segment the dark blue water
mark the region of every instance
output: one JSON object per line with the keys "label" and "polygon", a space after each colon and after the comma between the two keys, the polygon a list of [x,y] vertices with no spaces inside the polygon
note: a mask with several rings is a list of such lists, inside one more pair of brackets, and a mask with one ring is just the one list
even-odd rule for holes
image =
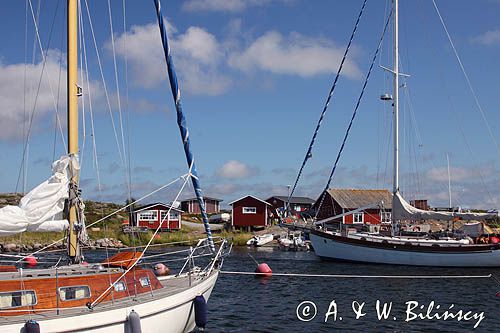
{"label": "dark blue water", "polygon": [[[228,275],[221,274],[209,301],[208,332],[431,332],[500,332],[500,299],[494,295],[500,290],[500,285],[492,279],[450,279],[432,280],[410,279],[357,279],[282,277],[274,276],[268,279],[256,278],[252,276]],[[276,272],[283,273],[287,272],[321,274],[404,275],[486,275],[491,273],[500,276],[500,269],[450,269],[340,263],[320,261],[313,252],[283,252],[277,249],[257,249],[235,248],[225,262],[223,269],[227,271],[253,271],[256,265],[246,253],[250,253],[260,262],[265,262]],[[409,319],[415,314],[425,314],[429,303],[434,301],[435,305],[431,315],[437,313],[441,314],[453,304],[450,312],[456,314],[458,310],[471,311],[470,316],[483,312],[484,318],[474,330],[479,318],[467,320],[447,319],[417,319],[405,322],[408,301],[418,302],[418,307],[408,313]],[[297,306],[304,301],[314,302],[317,309],[315,317],[308,322],[300,321],[296,314]],[[392,309],[387,319],[378,319],[375,305],[377,300],[388,305],[392,301]],[[351,305],[354,301],[364,305],[360,312],[366,314],[357,319]],[[337,307],[337,318],[332,314],[325,324],[325,316],[333,300]],[[310,311],[302,309],[299,313],[306,319],[314,313],[312,306]],[[435,310],[438,304],[441,309]]]}

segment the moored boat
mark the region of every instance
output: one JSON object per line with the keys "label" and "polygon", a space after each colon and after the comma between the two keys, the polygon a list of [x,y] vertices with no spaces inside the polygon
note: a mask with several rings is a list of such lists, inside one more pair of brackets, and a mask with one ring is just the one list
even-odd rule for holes
{"label": "moored boat", "polygon": [[[50,245],[65,241],[67,249],[49,267],[38,269],[24,267],[23,262],[30,258],[29,262],[35,263],[34,255],[41,256],[49,246],[28,255],[13,256],[17,259],[12,266],[0,266],[0,332],[28,332],[27,327],[36,327],[37,331],[45,333],[54,332],[163,332],[175,333],[188,332],[195,328],[195,316],[206,317],[206,313],[197,313],[196,308],[206,310],[206,305],[216,281],[225,256],[231,250],[224,238],[214,242],[209,225],[196,167],[190,149],[190,143],[186,122],[180,106],[180,92],[172,61],[159,0],[155,2],[171,87],[176,107],[179,126],[189,172],[176,179],[185,181],[173,202],[177,201],[186,184],[191,180],[201,210],[207,239],[201,239],[195,247],[170,252],[156,250],[151,254],[152,242],[163,224],[169,225],[170,209],[162,214],[160,223],[145,246],[118,253],[101,262],[87,264],[83,253],[87,239],[83,200],[80,196],[79,182],[78,113],[78,98],[83,93],[77,82],[78,4],[78,0],[67,0],[68,30],[68,76],[67,80],[68,98],[68,154],[53,163],[53,175],[22,198],[19,206],[7,206],[0,209],[0,237],[28,231],[66,231],[66,237]],[[154,270],[150,265],[164,260],[185,261],[176,275],[168,276],[166,265],[158,264]],[[136,202],[131,202],[113,213],[119,213]],[[102,219],[91,224],[107,222]]]}
{"label": "moored boat", "polygon": [[[497,218],[497,213],[488,213],[424,210],[412,206],[401,196],[399,184],[399,149],[399,77],[404,74],[399,72],[398,27],[398,0],[393,0],[393,8],[387,20],[362,89],[326,186],[317,202],[316,211],[320,212],[325,197],[347,139],[372,69],[392,15],[394,33],[393,54],[393,69],[382,68],[393,74],[393,95],[384,94],[380,97],[384,101],[392,101],[393,111],[393,180],[391,222],[391,235],[380,235],[368,232],[352,231],[340,223],[339,229],[333,232],[328,230],[330,223],[345,216],[362,212],[368,208],[379,207],[381,211],[385,209],[384,202],[372,202],[366,206],[344,211],[340,214],[314,222],[315,227],[310,230],[310,238],[316,254],[324,259],[329,259],[356,262],[424,266],[453,267],[500,267],[500,247],[498,243],[476,244],[466,235],[459,237],[445,237],[437,238],[424,234],[419,237],[401,237],[401,226],[405,223],[428,220],[441,221],[484,221]],[[329,103],[342,66],[340,67],[333,85],[294,185],[290,197],[293,193],[307,160],[312,156],[312,148],[322,120]],[[363,5],[349,43],[351,42],[364,9]],[[348,44],[342,63],[345,59],[350,44]],[[423,230],[415,228],[414,232]]]}
{"label": "moored boat", "polygon": [[258,247],[263,246],[273,241],[274,237],[274,235],[272,234],[264,234],[262,235],[255,235],[249,240],[248,240],[246,244],[249,246],[254,246]]}

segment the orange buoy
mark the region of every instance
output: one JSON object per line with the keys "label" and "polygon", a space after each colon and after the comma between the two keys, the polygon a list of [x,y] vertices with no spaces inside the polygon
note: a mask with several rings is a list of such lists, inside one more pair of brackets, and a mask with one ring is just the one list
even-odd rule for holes
{"label": "orange buoy", "polygon": [[25,263],[29,266],[36,266],[37,264],[37,260],[33,255],[29,255],[24,258]]}
{"label": "orange buoy", "polygon": [[260,273],[256,275],[258,276],[267,277],[271,277],[272,275],[272,269],[265,263],[260,263],[257,267],[255,271],[256,273]]}

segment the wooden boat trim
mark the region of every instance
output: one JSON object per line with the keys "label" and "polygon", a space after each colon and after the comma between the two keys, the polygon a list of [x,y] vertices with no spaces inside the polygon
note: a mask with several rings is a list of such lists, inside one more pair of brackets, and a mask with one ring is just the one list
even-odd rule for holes
{"label": "wooden boat trim", "polygon": [[[84,308],[102,294],[110,286],[110,281],[115,283],[122,282],[125,284],[125,289],[117,292],[113,287],[102,298],[100,304],[119,299],[152,292],[163,288],[163,286],[151,270],[135,268],[129,272],[118,281],[123,272],[119,269],[111,270],[104,270],[101,272],[90,274],[84,274],[86,270],[83,270],[79,276],[72,275],[44,276],[40,274],[35,277],[27,278],[24,277],[6,278],[5,275],[0,284],[0,293],[7,292],[14,292],[31,290],[35,292],[36,304],[26,306],[11,307],[0,309],[0,315],[7,316],[25,315],[29,313],[36,313],[60,310],[78,307]],[[63,300],[60,296],[60,292],[61,288],[70,287],[79,287],[82,286],[88,287],[90,292],[88,296],[80,298]],[[146,277],[149,281],[149,284],[143,286],[141,283]]]}

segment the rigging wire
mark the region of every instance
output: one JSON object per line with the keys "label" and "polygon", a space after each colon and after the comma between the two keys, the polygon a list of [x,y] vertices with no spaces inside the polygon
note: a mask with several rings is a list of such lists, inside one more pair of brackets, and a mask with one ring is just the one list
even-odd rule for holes
{"label": "rigging wire", "polygon": [[132,199],[132,188],[131,165],[130,137],[130,120],[129,97],[128,70],[128,45],[127,40],[126,17],[126,1],[122,0],[123,20],[123,46],[124,50],[125,82],[125,90],[126,94],[125,105],[125,112],[127,116],[126,120],[127,140],[127,145],[128,177],[129,190],[128,197],[129,201],[133,200]]}
{"label": "rigging wire", "polygon": [[116,60],[115,41],[111,8],[110,0],[108,0],[108,9],[109,19],[111,38],[112,52],[113,56],[114,72],[116,88],[117,99],[117,103],[119,118],[120,131],[121,137],[122,149],[124,156],[123,167],[125,171],[125,176],[129,194],[131,185],[129,182],[129,178],[128,174],[130,170],[128,170],[127,156],[125,145],[124,131],[123,126],[123,122],[120,91],[117,64]]}
{"label": "rigging wire", "polygon": [[[180,180],[190,176],[190,174],[186,174],[176,178],[170,182],[159,187],[149,193],[134,201],[120,208],[101,218],[86,226],[87,229],[103,221],[116,214],[141,201],[162,190],[167,187],[172,185]],[[18,262],[24,260],[27,256],[36,254],[41,252],[63,241],[67,237],[63,237],[49,244],[44,247],[25,256],[18,260]]]}
{"label": "rigging wire", "polygon": [[452,48],[459,65],[465,78],[470,91],[474,99],[477,108],[488,131],[489,135],[493,142],[495,146],[498,153],[500,154],[500,147],[493,133],[488,121],[487,122],[486,114],[483,109],[479,101],[479,99],[474,89],[460,57],[455,46],[442,16],[436,4],[435,0],[431,0],[441,23]]}
{"label": "rigging wire", "polygon": [[96,51],[96,55],[100,72],[101,78],[103,83],[103,87],[107,103],[109,115],[110,115],[113,130],[117,146],[120,159],[124,166],[124,159],[123,154],[121,150],[117,132],[115,121],[113,116],[111,104],[108,92],[101,61],[100,55],[95,36],[92,20],[87,0],[85,0],[86,10],[88,18],[95,51]]}
{"label": "rigging wire", "polygon": [[316,219],[326,196],[326,192],[329,188],[331,182],[333,178],[335,172],[342,153],[348,138],[349,134],[358,110],[362,99],[373,68],[382,45],[383,40],[392,15],[392,10],[389,15],[381,35],[378,43],[377,48],[373,56],[372,61],[366,76],[359,96],[355,107],[349,124],[346,130],[340,149],[338,153],[335,161],[330,173],[326,186],[322,192],[321,199],[315,214]]}
{"label": "rigging wire", "polygon": [[288,196],[285,212],[288,212],[290,208],[290,200],[294,193],[299,181],[304,168],[307,162],[312,156],[312,150],[322,122],[326,114],[331,99],[333,95],[339,78],[341,73],[353,40],[357,30],[358,26],[366,5],[367,1],[368,0],[364,0],[356,21],[348,43],[344,52],[343,56],[327,98],[321,114],[312,137],[304,159],[300,168],[293,186]]}
{"label": "rigging wire", "polygon": [[[99,195],[100,197],[102,194],[102,188],[101,184],[100,171],[98,159],[95,130],[94,121],[94,117],[92,99],[89,76],[87,55],[86,42],[85,35],[84,18],[81,10],[80,11],[80,19],[82,22],[81,32],[82,34],[82,44],[84,61],[85,69],[85,76],[87,88],[87,93],[89,105],[89,109],[91,130],[92,149],[93,161],[93,166],[95,167],[96,173],[97,183]],[[79,5],[81,9],[81,3],[79,0]]]}
{"label": "rigging wire", "polygon": [[[28,32],[28,0],[25,0],[25,24],[24,57],[24,64],[23,87],[23,143],[23,147],[26,143],[25,141],[26,139],[26,111],[27,106],[26,103],[27,81],[27,42],[28,36],[27,38]],[[21,166],[23,175],[23,183],[25,183],[26,176],[25,169],[26,165],[25,165],[24,161]],[[23,193],[25,192],[25,188],[23,185]],[[17,193],[17,185],[15,191]],[[23,159],[24,160],[26,159],[23,155]],[[25,154],[24,149],[23,150],[23,154]]]}
{"label": "rigging wire", "polygon": [[[58,80],[57,95],[56,99],[57,103],[57,109],[59,110],[60,95],[61,89],[62,65],[63,53],[64,35],[65,37],[64,32],[62,28],[61,31],[61,40],[59,58],[59,67]],[[57,136],[57,132],[59,121],[58,122],[57,112],[54,117],[54,129],[53,146],[53,150],[52,161],[56,161],[56,154]]]}
{"label": "rigging wire", "polygon": [[[455,106],[453,100],[450,95],[448,87],[444,78],[443,66],[436,66],[437,70],[438,70],[440,82],[446,92],[448,102],[450,106],[448,110],[450,114],[455,121],[459,132],[470,155],[471,161],[479,161],[479,160],[474,153],[468,139],[462,124],[462,121],[460,121],[459,116],[455,109]],[[476,168],[476,172],[478,173],[483,189],[488,197],[494,202],[493,197],[486,184],[485,178],[482,172],[479,168]],[[440,58],[433,44],[430,42],[430,49],[436,59],[440,59]],[[431,166],[435,169],[438,169],[435,164],[433,159],[430,159]],[[460,199],[455,195],[454,199],[460,206]],[[442,190],[445,190],[445,186],[440,183]],[[429,24],[424,22],[423,26],[427,26]],[[428,17],[424,15],[425,19]]]}
{"label": "rigging wire", "polygon": [[[31,0],[29,0],[29,5],[34,23],[35,30],[38,43],[42,57],[42,68],[39,80],[37,86],[36,93],[32,109],[30,114],[24,147],[23,152],[22,165],[26,164],[26,157],[28,149],[29,141],[30,136],[33,124],[33,120],[35,115],[36,109],[44,73],[45,71],[47,60],[46,53],[43,48],[39,33],[38,24],[36,20]],[[50,47],[55,20],[59,7],[60,1],[57,1],[57,5],[54,14],[49,34],[49,38],[47,44],[47,52]],[[51,82],[50,77],[46,80],[48,81],[56,115],[59,120],[59,118],[56,101]],[[21,172],[22,168],[21,167],[17,178],[16,189],[16,193],[18,189],[21,176]],[[61,125],[60,127],[61,136],[64,143],[65,142],[62,127]]]}
{"label": "rigging wire", "polygon": [[[165,217],[159,224],[152,236],[150,238],[144,249],[139,256],[130,267],[129,267],[116,279],[114,283],[110,284],[110,286],[97,297],[89,306],[89,308],[93,308],[97,304],[98,304],[103,297],[113,288],[115,283],[124,277],[127,273],[131,271],[143,257],[145,252],[149,247],[149,246],[153,241],[160,230],[164,221],[167,220],[168,222],[168,217],[170,214],[170,212],[174,206],[170,206]],[[189,181],[190,177],[186,176],[182,185],[173,202],[177,201],[180,195]],[[191,174],[191,167],[188,174]],[[213,246],[212,242],[209,246]]]}

